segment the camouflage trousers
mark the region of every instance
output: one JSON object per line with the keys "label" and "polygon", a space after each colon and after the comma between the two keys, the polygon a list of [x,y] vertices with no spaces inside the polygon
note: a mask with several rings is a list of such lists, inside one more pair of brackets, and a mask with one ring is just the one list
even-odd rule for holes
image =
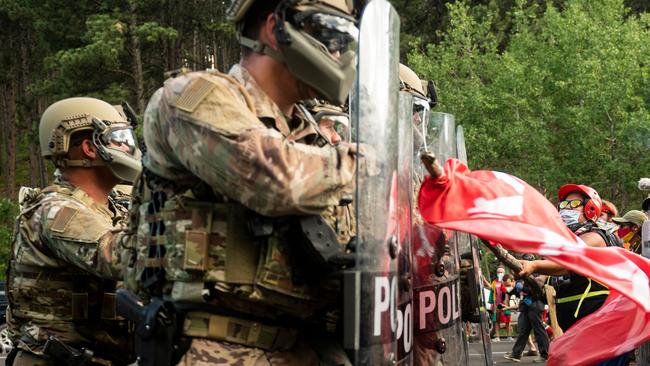
{"label": "camouflage trousers", "polygon": [[290,351],[277,351],[273,352],[231,343],[227,342],[222,342],[198,338],[193,339],[189,349],[177,366],[231,365],[238,366],[267,366],[284,365],[291,366],[295,365],[316,366],[320,364],[317,353],[304,343],[298,343]]}
{"label": "camouflage trousers", "polygon": [[48,366],[52,364],[44,359],[28,352],[22,350],[18,350],[16,355],[11,365],[16,366]]}
{"label": "camouflage trousers", "polygon": [[[42,356],[31,353],[27,351],[21,350],[17,350],[15,358],[13,359],[13,363],[9,364],[9,358],[7,358],[6,365],[9,366],[58,366],[61,364],[51,359],[47,359]],[[106,360],[93,359],[85,365],[89,366],[112,365],[118,365]]]}
{"label": "camouflage trousers", "polygon": [[199,338],[194,338],[189,349],[177,366],[231,365],[240,366],[330,366],[338,365],[345,366],[351,365],[344,352],[338,347],[332,347],[324,344],[319,353],[310,345],[300,340],[292,349],[285,351],[268,351],[236,344]]}

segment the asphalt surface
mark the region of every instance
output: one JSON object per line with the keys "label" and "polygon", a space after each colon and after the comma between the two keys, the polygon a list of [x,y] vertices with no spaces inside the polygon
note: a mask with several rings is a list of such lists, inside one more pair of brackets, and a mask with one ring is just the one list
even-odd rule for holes
{"label": "asphalt surface", "polygon": [[[514,341],[503,341],[503,338],[501,342],[492,342],[492,358],[495,365],[521,365],[530,366],[534,365],[538,366],[547,364],[545,363],[533,363],[533,359],[538,357],[522,356],[521,362],[517,363],[504,358],[504,354],[512,351]],[[481,343],[470,343],[469,354],[470,366],[487,366],[483,356],[483,347]]]}
{"label": "asphalt surface", "polygon": [[[514,342],[505,341],[497,342],[492,343],[492,352],[494,365],[516,365],[531,366],[533,365],[538,366],[545,365],[545,363],[533,363],[532,360],[536,357],[529,357],[523,356],[520,363],[516,363],[506,359],[502,356],[507,352],[511,352]],[[486,366],[483,356],[482,344],[478,343],[470,343],[469,352],[469,357],[470,361],[469,366]],[[0,356],[0,365],[4,366],[5,360],[5,356]]]}

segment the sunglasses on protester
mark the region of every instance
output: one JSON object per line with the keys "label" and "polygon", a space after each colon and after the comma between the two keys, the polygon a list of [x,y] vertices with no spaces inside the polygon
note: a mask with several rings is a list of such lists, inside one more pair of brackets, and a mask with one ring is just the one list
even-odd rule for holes
{"label": "sunglasses on protester", "polygon": [[564,200],[559,203],[559,208],[562,209],[574,209],[580,207],[584,205],[584,201],[577,199],[573,199],[575,200]]}

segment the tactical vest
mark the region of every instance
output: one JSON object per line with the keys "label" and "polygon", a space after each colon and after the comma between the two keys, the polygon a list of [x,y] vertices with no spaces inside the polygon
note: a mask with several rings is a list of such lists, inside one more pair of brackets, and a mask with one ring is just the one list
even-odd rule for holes
{"label": "tactical vest", "polygon": [[[556,303],[559,304],[571,303],[575,311],[575,317],[577,317],[582,303],[585,299],[597,297],[600,301],[604,302],[609,293],[608,288],[596,281],[581,275],[572,272],[566,276],[556,276],[552,278],[552,283],[556,290]],[[594,232],[601,236],[605,242],[607,247],[621,246],[620,241],[614,235],[607,231],[591,225],[585,232]]]}
{"label": "tactical vest", "polygon": [[120,329],[125,321],[117,319],[115,305],[115,281],[104,280],[58,259],[56,254],[41,240],[40,232],[35,232],[27,223],[49,197],[56,195],[84,204],[79,195],[80,191],[72,191],[67,188],[55,185],[41,190],[21,190],[21,210],[16,222],[16,233],[12,246],[12,257],[7,273],[7,295],[10,301],[10,323],[18,328],[27,323],[39,325],[46,331],[32,334],[37,342],[44,342],[48,335],[56,335],[62,341],[77,344],[88,341],[98,348],[103,340],[114,343],[109,335],[113,329]]}
{"label": "tactical vest", "polygon": [[338,282],[313,275],[299,249],[305,239],[301,234],[295,218],[268,218],[255,213],[239,203],[213,197],[196,198],[196,190],[189,189],[177,193],[169,183],[147,170],[135,186],[133,221],[138,223],[136,275],[140,283],[140,289],[151,295],[160,295],[173,301],[216,304],[216,308],[272,318],[288,315],[299,318],[305,318],[335,303],[338,290]]}

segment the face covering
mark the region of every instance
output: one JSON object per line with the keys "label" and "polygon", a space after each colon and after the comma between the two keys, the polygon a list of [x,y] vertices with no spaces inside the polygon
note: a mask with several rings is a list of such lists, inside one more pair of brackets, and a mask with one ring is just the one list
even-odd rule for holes
{"label": "face covering", "polygon": [[579,224],[578,220],[580,216],[581,212],[579,211],[563,209],[559,211],[561,218],[565,224],[565,225],[569,226],[572,225]]}
{"label": "face covering", "polygon": [[504,273],[502,273],[498,272],[497,275],[498,280],[501,281],[502,281],[503,277],[504,277]]}
{"label": "face covering", "polygon": [[511,292],[513,289],[513,287],[511,286],[507,286],[506,288],[507,292]]}
{"label": "face covering", "polygon": [[629,241],[629,239],[631,239],[634,234],[632,231],[632,228],[628,227],[622,227],[618,229],[617,233],[620,238],[625,242]]}
{"label": "face covering", "polygon": [[617,224],[613,222],[610,222],[600,219],[597,221],[599,227],[611,233],[615,233],[617,231],[618,227],[618,225]]}

